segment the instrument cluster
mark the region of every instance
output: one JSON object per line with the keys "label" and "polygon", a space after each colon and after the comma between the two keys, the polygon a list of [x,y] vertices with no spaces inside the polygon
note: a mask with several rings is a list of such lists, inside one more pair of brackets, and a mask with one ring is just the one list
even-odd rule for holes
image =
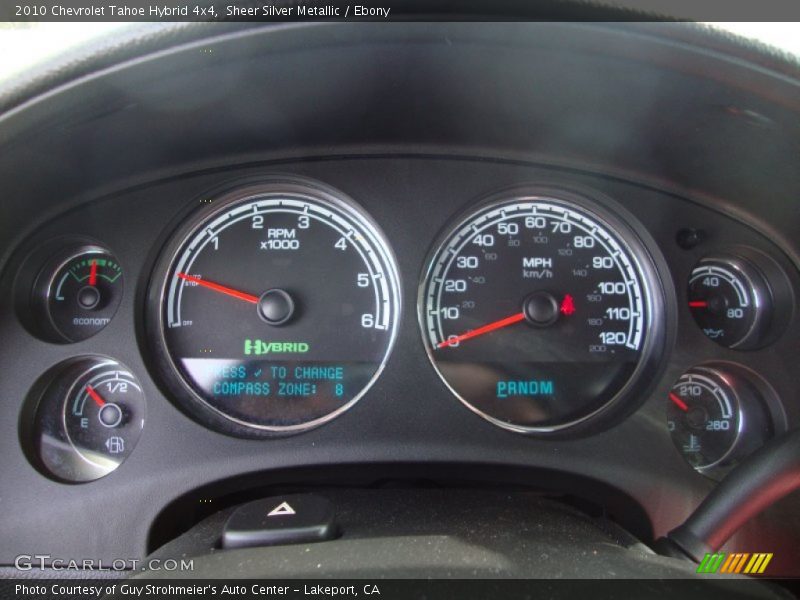
{"label": "instrument cluster", "polygon": [[[586,437],[613,426],[640,408],[666,375],[678,328],[690,324],[725,351],[724,358],[691,365],[674,379],[662,403],[666,427],[678,453],[698,472],[717,479],[739,460],[788,427],[784,401],[765,376],[748,366],[748,353],[770,348],[794,321],[795,295],[784,261],[748,244],[709,247],[682,281],[645,224],[622,203],[592,187],[536,183],[496,189],[471,200],[441,226],[437,240],[417,239],[428,251],[417,280],[403,280],[391,233],[356,199],[327,183],[303,176],[263,176],[207,190],[200,199],[187,197],[157,251],[149,273],[128,273],[114,253],[114,237],[100,241],[69,234],[39,244],[20,261],[15,287],[19,319],[33,336],[53,344],[80,347],[81,351],[53,366],[31,387],[29,419],[21,425],[32,463],[57,482],[90,482],[117,470],[134,451],[146,425],[148,398],[139,379],[151,376],[170,402],[201,425],[231,437],[261,439],[265,449],[276,439],[319,427],[346,413],[379,382],[398,341],[402,321],[416,321],[418,347],[452,399],[496,427],[536,438],[558,440]],[[141,281],[143,306],[138,315],[150,372],[136,373],[117,358],[87,351],[93,338],[120,316],[122,297],[133,292],[127,281]],[[681,230],[676,244],[693,251],[703,232]]]}

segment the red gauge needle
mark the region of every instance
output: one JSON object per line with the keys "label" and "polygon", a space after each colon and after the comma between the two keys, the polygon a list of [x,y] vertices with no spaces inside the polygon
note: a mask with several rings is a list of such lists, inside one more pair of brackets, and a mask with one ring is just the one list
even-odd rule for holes
{"label": "red gauge needle", "polygon": [[689,406],[679,397],[674,393],[670,391],[669,396],[670,400],[684,412],[688,412]]}
{"label": "red gauge needle", "polygon": [[91,385],[87,385],[86,390],[89,395],[99,407],[103,408],[102,407],[106,405],[106,403],[100,395],[95,391]]}
{"label": "red gauge needle", "polygon": [[437,344],[436,349],[455,345],[465,340],[489,333],[495,330],[509,326],[524,320],[526,315],[522,312],[516,314],[483,326],[460,335],[446,340]]}
{"label": "red gauge needle", "polygon": [[689,307],[694,308],[704,308],[708,306],[708,303],[705,301],[690,301],[689,303]]}
{"label": "red gauge needle", "polygon": [[90,286],[96,286],[97,280],[97,260],[92,260],[90,268],[89,283]]}
{"label": "red gauge needle", "polygon": [[178,273],[177,277],[186,281],[192,282],[209,289],[254,304],[258,303],[259,299],[257,296],[252,295],[206,280],[183,273]]}

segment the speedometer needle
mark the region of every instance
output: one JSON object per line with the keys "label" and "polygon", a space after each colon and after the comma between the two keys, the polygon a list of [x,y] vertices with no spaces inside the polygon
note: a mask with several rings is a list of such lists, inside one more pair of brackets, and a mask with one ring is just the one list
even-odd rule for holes
{"label": "speedometer needle", "polygon": [[259,302],[259,297],[240,291],[206,280],[183,273],[177,273],[177,277],[183,280],[191,282],[211,290],[251,303],[255,304]]}
{"label": "speedometer needle", "polygon": [[525,320],[525,314],[522,312],[491,323],[457,336],[449,338],[436,346],[437,349],[456,345],[462,341],[486,334],[495,330],[509,326],[519,322]]}

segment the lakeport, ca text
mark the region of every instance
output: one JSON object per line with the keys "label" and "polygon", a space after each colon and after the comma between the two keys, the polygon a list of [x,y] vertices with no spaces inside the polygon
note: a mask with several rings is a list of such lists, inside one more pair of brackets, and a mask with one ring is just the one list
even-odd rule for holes
{"label": "lakeport, ca text", "polygon": [[371,596],[379,597],[381,593],[378,586],[371,583],[355,585],[316,585],[307,584],[287,586],[256,583],[247,585],[227,584],[194,584],[190,585],[168,584],[149,584],[142,582],[135,584],[124,583],[120,584],[91,584],[85,583],[25,584],[16,584],[15,591],[17,597],[34,596],[40,597],[49,594],[53,597],[66,596],[100,597],[114,595],[126,597],[147,597],[167,595],[174,596],[208,597],[217,596],[221,597],[254,595],[259,596],[286,596],[299,595],[320,598]]}

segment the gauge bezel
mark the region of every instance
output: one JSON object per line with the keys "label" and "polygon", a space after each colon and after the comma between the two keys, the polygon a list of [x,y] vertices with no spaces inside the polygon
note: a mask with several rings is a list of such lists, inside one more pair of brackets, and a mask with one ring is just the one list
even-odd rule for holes
{"label": "gauge bezel", "polygon": [[110,325],[117,313],[125,292],[124,269],[121,269],[121,278],[114,308],[109,318],[109,322],[93,331],[84,337],[74,339],[65,333],[57,324],[50,309],[50,300],[55,292],[56,280],[59,273],[70,263],[76,259],[86,255],[105,255],[110,257],[119,265],[119,261],[114,253],[102,245],[91,243],[86,243],[63,248],[52,256],[37,275],[31,290],[31,305],[37,313],[44,317],[39,324],[39,328],[49,340],[59,343],[72,344],[88,340],[101,332]]}
{"label": "gauge bezel", "polygon": [[[730,374],[717,368],[706,365],[698,365],[687,370],[677,379],[669,391],[673,391],[685,378],[695,376],[709,381],[710,385],[718,387],[730,399],[731,407],[736,424],[736,435],[724,453],[716,460],[700,466],[691,465],[681,451],[682,458],[695,470],[699,473],[710,476],[727,466],[733,466],[726,463],[734,456],[743,434],[748,423],[742,407],[742,403],[739,391]],[[670,436],[678,451],[680,451],[676,444],[671,431]],[[739,382],[740,385],[745,382]]]}
{"label": "gauge bezel", "polygon": [[796,295],[785,270],[773,257],[761,250],[750,246],[737,244],[710,249],[694,263],[688,274],[685,287],[686,298],[690,300],[691,275],[700,266],[707,263],[716,263],[731,268],[743,277],[750,286],[748,293],[755,304],[751,291],[754,290],[759,296],[758,312],[751,327],[741,339],[733,345],[728,346],[710,338],[703,332],[694,312],[690,310],[690,314],[703,338],[718,347],[727,348],[740,352],[760,350],[778,341],[788,330],[796,310]]}
{"label": "gauge bezel", "polygon": [[[294,435],[314,429],[327,423],[347,412],[361,400],[382,374],[395,346],[402,314],[400,277],[396,259],[388,239],[378,224],[362,206],[341,191],[314,180],[300,177],[279,175],[233,182],[201,196],[197,201],[205,205],[183,217],[160,252],[148,286],[145,321],[147,336],[154,359],[151,366],[158,372],[157,380],[164,384],[180,408],[191,417],[210,429],[237,437],[256,439]],[[166,322],[164,308],[170,283],[169,275],[173,271],[182,251],[204,223],[240,204],[271,198],[290,198],[309,202],[330,208],[354,223],[368,238],[370,245],[379,255],[387,276],[390,318],[388,342],[380,363],[366,385],[345,404],[333,411],[310,421],[287,426],[266,425],[251,423],[231,416],[213,406],[202,397],[185,378],[169,351],[165,333]]]}
{"label": "gauge bezel", "polygon": [[[426,256],[418,287],[417,300],[417,321],[427,357],[438,377],[453,396],[472,412],[494,425],[506,430],[532,436],[565,436],[591,433],[613,423],[613,418],[628,414],[644,402],[647,390],[655,386],[658,372],[663,368],[662,359],[670,336],[675,337],[667,318],[675,308],[667,302],[667,294],[672,280],[662,274],[668,273],[663,258],[651,251],[657,246],[643,226],[627,210],[603,194],[562,184],[533,184],[512,187],[492,193],[469,205],[448,222],[439,233]],[[643,342],[637,366],[624,386],[604,404],[577,418],[564,422],[540,426],[528,426],[505,422],[475,407],[452,387],[438,367],[431,347],[425,322],[426,310],[425,298],[437,257],[446,249],[445,245],[457,231],[484,212],[504,205],[534,201],[542,201],[562,206],[586,216],[595,221],[607,230],[627,253],[641,283],[645,313]],[[638,403],[632,401],[637,395],[641,396]]]}
{"label": "gauge bezel", "polygon": [[[25,401],[20,432],[24,450],[31,464],[45,476],[60,483],[71,484],[86,484],[112,475],[129,459],[139,441],[147,419],[147,399],[141,383],[132,370],[125,364],[108,356],[91,354],[72,357],[51,367],[37,380]],[[86,457],[74,442],[67,426],[67,416],[71,399],[78,383],[94,370],[112,368],[116,371],[125,372],[136,384],[142,396],[140,425],[129,452],[112,469],[105,469]]]}
{"label": "gauge bezel", "polygon": [[702,467],[695,467],[688,462],[682,452],[675,445],[670,431],[670,438],[682,462],[699,474],[714,480],[720,480],[743,459],[773,438],[785,433],[789,428],[786,412],[778,393],[767,380],[754,370],[739,363],[726,360],[714,360],[691,366],[668,388],[672,390],[684,376],[697,372],[708,376],[718,384],[722,383],[728,388],[733,397],[737,413],[737,436],[726,453],[718,460]]}
{"label": "gauge bezel", "polygon": [[[692,285],[696,278],[695,273],[700,269],[706,267],[711,268],[715,267],[729,271],[734,276],[742,279],[745,286],[744,292],[754,311],[752,321],[747,329],[738,340],[731,344],[726,344],[711,338],[703,332],[708,339],[720,346],[736,350],[756,349],[760,346],[766,335],[772,316],[773,303],[772,298],[772,293],[769,283],[755,264],[743,257],[732,254],[716,254],[703,257],[693,266],[690,272],[687,289],[687,295],[691,301],[691,293]],[[702,327],[696,315],[692,313],[693,319],[702,332]]]}

